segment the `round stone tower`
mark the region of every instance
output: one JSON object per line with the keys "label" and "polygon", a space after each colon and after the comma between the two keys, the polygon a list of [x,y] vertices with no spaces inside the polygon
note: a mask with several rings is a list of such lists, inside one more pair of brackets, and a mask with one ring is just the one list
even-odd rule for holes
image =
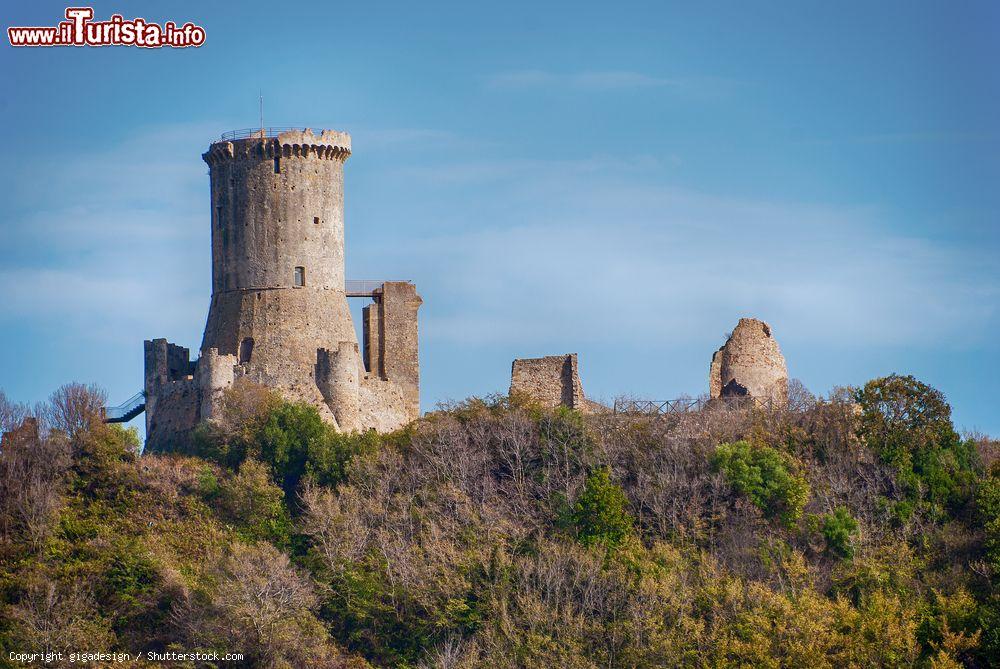
{"label": "round stone tower", "polygon": [[[344,163],[351,153],[351,139],[345,132],[263,129],[228,133],[202,156],[211,171],[212,296],[199,359],[191,360],[189,350],[161,339],[146,340],[144,396],[148,450],[168,450],[183,447],[199,423],[217,418],[220,397],[240,378],[277,390],[284,398],[313,404],[323,418],[344,431],[392,431],[419,417],[418,309],[423,301],[409,281],[371,281],[345,282],[344,203]],[[348,295],[372,300],[363,310],[364,349],[360,349],[347,301]]]}
{"label": "round stone tower", "polygon": [[317,133],[308,130],[273,133],[258,130],[247,137],[215,142],[203,156],[210,169],[212,217],[212,300],[201,349],[204,356],[213,348],[221,356],[236,356],[237,371],[255,382],[281,389],[287,396],[325,406],[315,378],[318,350],[341,350],[341,342],[352,342],[357,351],[357,339],[346,300],[344,258],[343,167],[352,150],[349,134],[327,130]]}
{"label": "round stone tower", "polygon": [[724,345],[713,355],[710,370],[710,397],[750,396],[770,403],[775,406],[785,406],[787,402],[787,391],[788,379],[786,363],[769,325],[765,322],[754,318],[741,318]]}

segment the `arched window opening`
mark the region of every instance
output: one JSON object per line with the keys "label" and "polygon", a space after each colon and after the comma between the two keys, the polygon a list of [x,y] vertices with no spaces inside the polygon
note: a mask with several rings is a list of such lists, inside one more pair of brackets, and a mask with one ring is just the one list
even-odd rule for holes
{"label": "arched window opening", "polygon": [[243,339],[240,345],[239,356],[239,364],[245,364],[250,362],[253,350],[254,342],[253,337],[248,337]]}
{"label": "arched window opening", "polygon": [[295,267],[294,274],[294,287],[305,287],[305,267]]}

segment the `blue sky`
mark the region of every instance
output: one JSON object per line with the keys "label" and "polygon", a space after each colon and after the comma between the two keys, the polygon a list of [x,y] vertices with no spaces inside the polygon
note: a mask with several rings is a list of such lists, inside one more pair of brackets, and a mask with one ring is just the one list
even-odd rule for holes
{"label": "blue sky", "polygon": [[[507,389],[512,358],[578,351],[587,395],[608,400],[623,394],[660,399],[706,392],[710,355],[742,315],[769,320],[788,361],[790,374],[820,393],[892,372],[911,373],[947,393],[959,427],[1000,434],[1000,268],[1000,4],[989,2],[822,2],[474,3],[211,3],[96,2],[96,18],[117,14],[204,25],[208,41],[199,49],[72,48],[0,50],[0,115],[6,130],[0,189],[0,388],[15,399],[36,402],[70,379],[98,383],[122,401],[142,385],[142,340],[161,336],[197,349],[210,292],[208,179],[200,155],[222,131],[256,125],[258,90],[265,96],[265,123],[347,129],[355,141],[346,169],[347,270],[350,278],[411,278],[425,299],[421,314],[422,405]],[[4,11],[4,25],[55,25],[66,6],[42,0]]]}

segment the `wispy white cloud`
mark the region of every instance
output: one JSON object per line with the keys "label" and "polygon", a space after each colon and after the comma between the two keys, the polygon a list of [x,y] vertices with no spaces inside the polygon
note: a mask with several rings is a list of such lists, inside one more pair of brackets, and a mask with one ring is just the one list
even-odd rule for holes
{"label": "wispy white cloud", "polygon": [[429,128],[371,128],[363,126],[352,126],[352,141],[355,146],[366,149],[381,149],[407,147],[417,147],[425,150],[430,147],[440,150],[442,148],[462,148],[475,145],[477,142],[453,132]]}
{"label": "wispy white cloud", "polygon": [[1000,134],[989,132],[920,131],[922,132],[892,132],[861,134],[832,138],[807,139],[799,142],[800,145],[811,146],[835,146],[847,144],[870,144],[874,145],[909,144],[952,144],[994,142],[1000,141]]}
{"label": "wispy white cloud", "polygon": [[949,348],[981,344],[1000,323],[1000,284],[989,250],[890,233],[892,212],[881,208],[722,197],[669,186],[655,162],[595,161],[533,161],[457,164],[446,167],[456,179],[442,179],[442,167],[427,167],[423,183],[416,167],[406,177],[448,193],[453,188],[496,189],[490,201],[481,203],[482,225],[435,234],[432,225],[392,245],[379,245],[376,258],[364,244],[350,251],[362,263],[393,267],[417,279],[427,297],[425,336],[452,346],[549,344],[555,350],[572,342],[619,342],[656,348],[658,343],[705,342],[706,334],[726,332],[741,315],[756,315],[772,321],[784,338],[826,347],[919,345]]}
{"label": "wispy white cloud", "polygon": [[594,92],[651,89],[662,89],[688,97],[715,97],[729,95],[735,90],[737,83],[725,78],[704,76],[662,77],[629,70],[588,70],[565,73],[559,73],[546,70],[529,69],[493,74],[486,79],[487,87],[495,89],[533,89],[537,88],[573,90]]}
{"label": "wispy white cloud", "polygon": [[12,210],[0,230],[0,291],[9,296],[0,318],[3,327],[57,325],[74,332],[82,340],[137,346],[141,339],[178,331],[180,323],[195,322],[205,314],[209,279],[206,168],[198,156],[217,135],[216,126],[199,125],[155,127],[130,136],[102,150],[52,155],[41,153],[24,163],[17,176],[17,201],[5,203]]}

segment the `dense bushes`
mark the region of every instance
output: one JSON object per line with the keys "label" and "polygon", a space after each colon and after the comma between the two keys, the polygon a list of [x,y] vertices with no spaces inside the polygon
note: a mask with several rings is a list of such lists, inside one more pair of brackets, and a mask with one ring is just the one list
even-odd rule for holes
{"label": "dense bushes", "polygon": [[809,494],[809,487],[806,479],[793,472],[794,465],[792,458],[769,446],[753,446],[745,440],[734,443],[724,443],[719,446],[713,458],[713,466],[723,473],[727,481],[735,490],[745,495],[769,517],[782,519],[785,523],[792,523],[800,518]]}
{"label": "dense bushes", "polygon": [[319,484],[335,485],[345,477],[345,465],[355,455],[375,447],[379,440],[374,432],[359,435],[339,433],[323,420],[314,406],[300,402],[283,402],[276,394],[249,383],[238,383],[223,399],[223,420],[217,423],[200,425],[196,433],[191,454],[211,460],[232,469],[238,468],[249,459],[268,466],[274,480],[284,491],[289,500],[293,500],[301,480],[307,476]]}
{"label": "dense bushes", "polygon": [[33,412],[0,400],[0,421],[11,430],[30,412],[42,416],[41,430],[6,440],[0,459],[0,649],[51,648],[244,652],[244,665],[265,667],[360,666],[503,668],[713,666],[812,667],[993,666],[1000,650],[1000,468],[990,467],[996,442],[958,438],[941,395],[910,378],[888,377],[856,392],[803,403],[795,412],[707,411],[662,418],[581,415],[567,409],[547,411],[521,398],[473,400],[436,412],[395,435],[339,435],[314,410],[245,383],[225,395],[220,421],[203,427],[187,453],[136,455],[136,435],[87,416],[96,400],[80,385],[56,394],[59,411]]}

